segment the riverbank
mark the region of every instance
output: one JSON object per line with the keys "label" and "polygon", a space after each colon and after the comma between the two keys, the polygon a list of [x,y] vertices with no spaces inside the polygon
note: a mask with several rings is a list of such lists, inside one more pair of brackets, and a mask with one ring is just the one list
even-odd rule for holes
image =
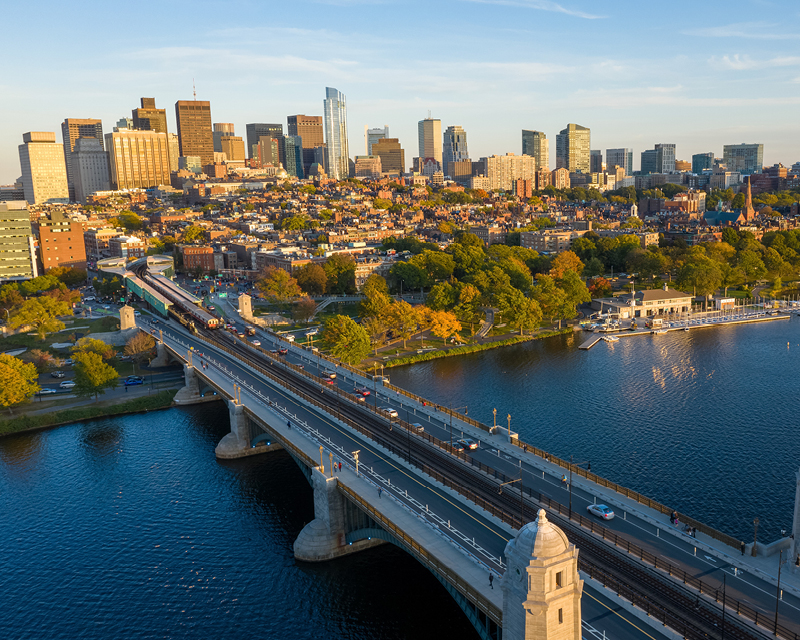
{"label": "riverbank", "polygon": [[173,389],[161,391],[154,395],[149,395],[119,403],[109,404],[102,404],[54,411],[41,415],[22,415],[0,420],[0,437],[28,431],[54,427],[89,419],[152,411],[170,407],[177,390]]}
{"label": "riverbank", "polygon": [[574,332],[571,326],[560,330],[547,331],[531,336],[515,336],[511,338],[496,341],[450,348],[443,350],[430,351],[404,356],[383,362],[383,367],[388,368],[422,362],[454,356],[470,354],[507,346],[533,341]]}

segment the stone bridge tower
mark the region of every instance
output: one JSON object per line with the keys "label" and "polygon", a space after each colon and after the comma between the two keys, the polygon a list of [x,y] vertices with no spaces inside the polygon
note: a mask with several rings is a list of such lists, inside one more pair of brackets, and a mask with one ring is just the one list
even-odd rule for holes
{"label": "stone bridge tower", "polygon": [[581,600],[583,581],[579,577],[577,563],[578,551],[574,545],[570,544],[564,532],[547,520],[545,511],[541,509],[535,522],[528,523],[520,530],[516,538],[508,543],[505,550],[507,569],[500,584],[503,592],[503,640],[581,640]]}

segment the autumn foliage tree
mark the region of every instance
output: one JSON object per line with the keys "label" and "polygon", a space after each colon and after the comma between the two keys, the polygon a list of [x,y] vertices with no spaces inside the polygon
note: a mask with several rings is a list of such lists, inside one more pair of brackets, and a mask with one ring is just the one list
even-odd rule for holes
{"label": "autumn foliage tree", "polygon": [[9,408],[28,399],[40,390],[37,380],[38,374],[34,364],[23,362],[17,358],[0,353],[0,406]]}
{"label": "autumn foliage tree", "polygon": [[257,282],[257,286],[268,299],[277,303],[285,303],[302,296],[302,291],[296,279],[283,269],[272,267],[268,267],[264,272],[263,277]]}
{"label": "autumn foliage tree", "polygon": [[68,302],[60,301],[48,296],[39,296],[24,301],[9,317],[8,325],[12,330],[24,326],[31,326],[36,332],[40,340],[44,341],[46,334],[64,329],[65,324],[57,317],[71,314],[71,306]]}

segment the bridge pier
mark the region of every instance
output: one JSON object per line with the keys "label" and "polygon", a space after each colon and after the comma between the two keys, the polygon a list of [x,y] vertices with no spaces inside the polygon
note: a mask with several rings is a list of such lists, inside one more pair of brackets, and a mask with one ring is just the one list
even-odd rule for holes
{"label": "bridge pier", "polygon": [[188,364],[184,364],[184,374],[185,386],[178,391],[174,398],[173,402],[178,405],[189,405],[215,401],[219,399],[218,396],[211,394],[205,396],[201,394],[199,381],[194,366]]}
{"label": "bridge pier", "polygon": [[169,352],[166,347],[162,342],[158,341],[156,343],[157,357],[151,361],[150,366],[153,367],[164,367],[169,365],[173,361],[171,357]]}
{"label": "bridge pier", "polygon": [[255,446],[251,445],[254,439],[250,420],[244,410],[244,406],[236,403],[232,400],[228,400],[231,431],[222,439],[215,449],[216,457],[222,459],[235,459],[282,449],[279,444],[266,441],[257,442]]}
{"label": "bridge pier", "polygon": [[383,544],[384,541],[376,538],[359,540],[349,545],[346,541],[346,519],[345,498],[338,490],[338,477],[326,477],[319,467],[314,467],[311,474],[311,482],[314,492],[314,501],[315,519],[304,527],[294,544],[295,559],[308,562],[321,562]]}

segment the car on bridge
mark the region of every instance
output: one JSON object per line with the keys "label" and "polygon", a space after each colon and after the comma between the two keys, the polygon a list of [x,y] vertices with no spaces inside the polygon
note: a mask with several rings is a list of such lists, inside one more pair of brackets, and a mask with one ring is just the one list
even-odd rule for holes
{"label": "car on bridge", "polygon": [[419,423],[412,423],[411,425],[411,429],[416,433],[423,433],[425,430],[423,425]]}
{"label": "car on bridge", "polygon": [[464,438],[459,440],[460,443],[464,445],[465,449],[474,450],[478,448],[478,443],[470,438]]}
{"label": "car on bridge", "polygon": [[335,380],[337,376],[336,372],[330,371],[326,371],[323,373],[323,377],[328,379],[331,380]]}
{"label": "car on bridge", "polygon": [[612,520],[615,516],[614,511],[606,505],[602,504],[592,504],[587,507],[587,511],[591,514],[601,518],[605,520]]}
{"label": "car on bridge", "polygon": [[282,348],[278,350],[278,353],[283,356],[286,356],[288,353],[288,349],[286,348]]}
{"label": "car on bridge", "polygon": [[400,415],[399,414],[396,409],[395,409],[391,407],[385,407],[381,409],[388,414],[391,418],[396,418]]}
{"label": "car on bridge", "polygon": [[460,452],[461,452],[465,451],[465,447],[463,443],[459,440],[453,442],[452,447],[455,451]]}
{"label": "car on bridge", "polygon": [[361,396],[367,397],[371,395],[371,391],[369,389],[356,387],[355,389],[354,387],[353,393],[357,395],[363,395]]}
{"label": "car on bridge", "polygon": [[251,340],[251,344],[255,345],[256,346],[261,346],[261,344],[260,340],[256,339],[252,339],[254,340]]}

